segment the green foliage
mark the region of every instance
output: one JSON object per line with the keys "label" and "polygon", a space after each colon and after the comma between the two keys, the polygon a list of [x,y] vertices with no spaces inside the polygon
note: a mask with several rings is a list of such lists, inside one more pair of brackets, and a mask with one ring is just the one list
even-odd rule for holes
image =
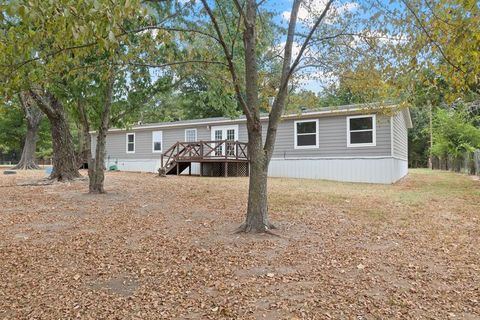
{"label": "green foliage", "polygon": [[323,90],[320,105],[322,107],[332,107],[342,105],[377,102],[394,101],[399,101],[399,93],[392,81],[388,79],[387,74],[376,65],[375,62],[367,57],[363,57],[356,65],[346,67],[338,72],[338,82],[332,84]]}
{"label": "green foliage", "polygon": [[480,129],[474,126],[473,123],[475,119],[471,117],[467,111],[459,107],[459,110],[453,110],[437,109],[434,115],[433,122],[433,141],[432,154],[443,157],[447,155],[451,155],[455,158],[461,157],[466,152],[470,152],[480,148]]}
{"label": "green foliage", "polygon": [[[0,153],[8,153],[13,151],[19,156],[22,152],[26,131],[26,123],[24,119],[24,115],[21,109],[18,105],[18,101],[14,99],[5,103],[0,103]],[[41,158],[50,157],[51,155],[51,144],[50,127],[48,121],[44,118],[41,122],[39,128],[37,146],[37,157]]]}
{"label": "green foliage", "polygon": [[53,154],[52,145],[52,140],[50,130],[50,124],[45,116],[41,122],[39,128],[37,146],[37,150],[36,155],[38,159],[51,158]]}
{"label": "green foliage", "polygon": [[360,103],[371,102],[371,100],[368,100],[361,92],[357,92],[346,83],[341,81],[339,84],[334,84],[330,86],[323,92],[321,97],[320,106],[325,108],[328,107],[333,107],[343,105],[355,104]]}
{"label": "green foliage", "polygon": [[26,132],[26,128],[23,117],[23,114],[20,108],[16,107],[13,103],[6,104],[2,103],[0,106],[0,152],[5,153],[9,152],[14,151],[20,154],[22,149],[23,143],[23,138]]}
{"label": "green foliage", "polygon": [[[0,76],[5,84],[2,89],[10,93],[33,86],[48,87],[62,76],[75,76],[81,79],[89,73],[84,71],[89,61],[94,67],[100,58],[104,60],[117,54],[123,40],[127,39],[125,32],[135,20],[140,19],[140,2],[136,0],[129,0],[121,1],[114,6],[108,1],[76,1],[72,0],[50,1],[12,1],[2,6],[2,12],[7,12],[0,21],[3,32],[0,33]],[[90,62],[93,53],[96,59]]]}
{"label": "green foliage", "polygon": [[299,112],[305,109],[310,110],[317,109],[320,105],[321,100],[319,96],[317,96],[314,92],[306,90],[301,90],[298,92],[293,92],[289,95],[286,106],[286,112]]}
{"label": "green foliage", "polygon": [[[472,93],[480,94],[480,8],[477,0],[440,0],[436,1],[414,0],[404,0],[399,6],[396,2],[388,8],[384,8],[379,11],[382,15],[384,23],[392,32],[404,36],[405,41],[401,41],[392,46],[391,50],[397,77],[408,87],[413,76],[419,78],[433,88],[441,89],[447,84],[448,89],[445,93],[445,101],[449,104],[459,98],[464,99],[466,95]],[[425,73],[424,70],[429,70],[430,74]]]}
{"label": "green foliage", "polygon": [[412,167],[427,167],[428,161],[430,144],[429,121],[429,110],[421,106],[417,107],[415,106],[410,109],[413,124],[413,128],[408,130],[408,143],[409,165]]}

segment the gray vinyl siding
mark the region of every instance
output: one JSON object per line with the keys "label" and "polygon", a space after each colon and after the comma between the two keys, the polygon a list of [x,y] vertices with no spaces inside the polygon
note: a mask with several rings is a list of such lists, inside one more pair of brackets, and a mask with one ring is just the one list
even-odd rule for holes
{"label": "gray vinyl siding", "polygon": [[[107,134],[106,153],[107,158],[116,159],[159,159],[161,154],[158,152],[153,152],[152,132],[157,131],[162,131],[162,152],[165,151],[178,141],[185,141],[185,129],[197,129],[197,140],[210,140],[210,130],[208,130],[206,124],[201,126],[193,126],[178,128],[148,129],[129,131],[120,131],[110,132]],[[135,133],[135,153],[126,153],[126,145],[127,133],[131,133]],[[92,154],[94,155],[96,143],[96,135],[92,134]]]}
{"label": "gray vinyl siding", "polygon": [[[285,119],[280,122],[278,129],[273,158],[324,157],[354,157],[391,156],[391,133],[390,116],[376,115],[376,146],[368,147],[347,147],[347,115],[318,117],[305,118],[301,120],[314,119],[319,119],[319,147],[314,149],[294,149],[294,119]],[[242,142],[248,142],[248,136],[245,121],[239,121],[235,123],[215,123],[210,125],[206,123],[194,125],[185,125],[173,128],[137,129],[133,131],[112,131],[108,133],[106,147],[107,159],[160,159],[160,153],[152,153],[152,131],[162,131],[163,139],[162,151],[165,151],[178,141],[185,141],[185,129],[197,128],[197,140],[211,140],[211,128],[215,126],[238,125],[238,140]],[[135,153],[126,153],[126,132],[135,132]],[[265,140],[268,122],[263,120],[263,136]],[[92,133],[92,153],[94,153],[96,141],[96,135]]]}
{"label": "gray vinyl siding", "polygon": [[393,134],[393,156],[402,159],[406,160],[408,157],[408,131],[405,118],[405,111],[403,110],[393,115],[393,124],[392,128]]}
{"label": "gray vinyl siding", "polygon": [[[315,118],[310,119],[319,119],[319,147],[312,149],[294,149],[294,126],[295,120],[285,120],[281,122],[278,129],[273,158],[317,157],[341,157],[364,156],[391,156],[390,117],[379,115],[376,116],[376,146],[368,147],[347,147],[347,116],[344,115],[340,116],[334,116]],[[306,120],[310,118],[305,118],[301,120]]]}

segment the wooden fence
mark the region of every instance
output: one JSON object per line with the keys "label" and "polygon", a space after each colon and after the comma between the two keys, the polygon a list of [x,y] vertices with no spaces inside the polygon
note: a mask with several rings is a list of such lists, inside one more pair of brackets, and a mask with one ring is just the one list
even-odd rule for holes
{"label": "wooden fence", "polygon": [[467,152],[462,156],[458,157],[454,157],[450,155],[443,157],[432,156],[432,169],[442,170],[446,170],[468,174],[473,175],[480,175],[480,150],[476,150],[475,152]]}

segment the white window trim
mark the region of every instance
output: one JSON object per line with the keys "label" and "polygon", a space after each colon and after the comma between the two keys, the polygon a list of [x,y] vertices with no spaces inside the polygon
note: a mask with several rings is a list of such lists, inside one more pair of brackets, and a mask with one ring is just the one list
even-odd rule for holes
{"label": "white window trim", "polygon": [[[163,131],[159,130],[155,131],[152,131],[152,153],[162,153],[163,151]],[[161,149],[159,150],[155,150],[154,147],[154,143],[155,141],[153,139],[155,133],[159,133],[158,132],[160,133],[160,137],[161,137],[160,141],[161,145]]]}
{"label": "white window trim", "polygon": [[[300,120],[294,121],[294,149],[314,149],[319,147],[319,120],[317,119],[308,119],[304,120]],[[316,131],[315,138],[316,136],[316,141],[315,145],[307,146],[298,146],[297,143],[297,123],[302,123],[305,122],[315,122],[316,124]]]}
{"label": "white window trim", "polygon": [[198,140],[198,133],[196,128],[189,128],[185,129],[185,140],[183,141],[187,142],[187,131],[194,131],[195,133],[195,141]]}
{"label": "white window trim", "polygon": [[[126,133],[126,152],[127,154],[131,154],[135,153],[136,147],[136,138],[135,133]],[[128,148],[129,142],[128,138],[129,136],[133,136],[133,151],[129,151]]]}
{"label": "white window trim", "polygon": [[[371,114],[367,115],[347,116],[347,148],[364,147],[369,147],[376,146],[376,115],[374,114]],[[361,118],[368,118],[368,117],[372,118],[372,129],[358,130],[353,131],[356,132],[372,131],[372,142],[370,143],[351,143],[350,119]]]}

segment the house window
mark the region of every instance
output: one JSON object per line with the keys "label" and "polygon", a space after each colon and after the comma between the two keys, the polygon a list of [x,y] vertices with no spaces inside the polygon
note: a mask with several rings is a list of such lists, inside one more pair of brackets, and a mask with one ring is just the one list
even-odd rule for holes
{"label": "house window", "polygon": [[371,115],[365,116],[355,116],[347,117],[347,147],[355,147],[376,146],[376,121],[375,115]]}
{"label": "house window", "polygon": [[135,153],[135,133],[127,133],[126,138],[126,153]]}
{"label": "house window", "polygon": [[318,137],[318,120],[303,120],[299,121],[295,121],[295,149],[313,148],[317,148],[319,144]]}
{"label": "house window", "polygon": [[186,129],[185,132],[185,141],[188,142],[196,142],[197,140],[197,129]]}
{"label": "house window", "polygon": [[153,131],[152,134],[152,151],[155,152],[162,152],[162,137],[163,139],[162,131]]}

